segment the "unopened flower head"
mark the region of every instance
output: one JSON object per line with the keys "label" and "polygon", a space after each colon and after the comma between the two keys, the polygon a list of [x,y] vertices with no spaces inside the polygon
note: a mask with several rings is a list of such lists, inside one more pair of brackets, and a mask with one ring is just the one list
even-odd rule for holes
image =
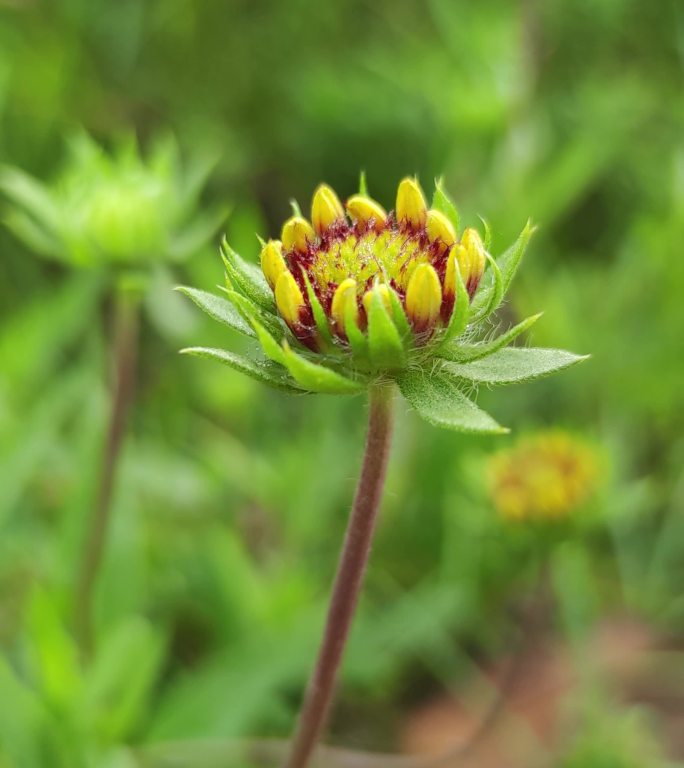
{"label": "unopened flower head", "polygon": [[62,172],[53,184],[45,185],[17,168],[0,168],[0,189],[12,203],[6,223],[27,245],[40,253],[78,267],[121,266],[127,269],[155,262],[185,258],[206,244],[225,216],[221,210],[199,216],[196,209],[197,198],[214,162],[183,163],[176,143],[168,138],[155,142],[148,153],[143,154],[134,138],[129,136],[108,152],[86,134],[79,134],[71,140],[69,158]]}
{"label": "unopened flower head", "polygon": [[432,423],[455,430],[497,433],[505,431],[466,395],[476,384],[506,384],[546,375],[583,358],[559,350],[506,348],[541,316],[533,315],[493,339],[489,323],[486,334],[477,332],[501,305],[534,230],[528,222],[514,244],[495,260],[489,253],[489,228],[460,227],[458,210],[438,181],[429,206],[418,180],[408,177],[399,182],[393,210],[369,196],[363,176],[359,191],[342,201],[331,187],[322,183],[314,192],[308,219],[295,203],[293,215],[282,225],[279,238],[261,242],[259,266],[240,257],[224,239],[222,250],[226,280],[223,297],[188,287],[179,288],[207,313],[239,333],[257,340],[266,358],[241,355],[228,350],[194,347],[184,351],[219,361],[274,387],[292,392],[352,393],[394,381],[418,413]]}
{"label": "unopened flower head", "polygon": [[496,509],[503,518],[512,521],[557,520],[564,519],[577,510],[596,488],[600,462],[595,450],[583,441],[564,432],[553,431],[521,439],[512,449],[498,452],[491,458],[489,468],[492,496]]}
{"label": "unopened flower head", "polygon": [[[278,311],[298,340],[312,350],[325,351],[327,339],[332,336],[340,350],[349,349],[363,363],[362,339],[367,338],[370,313],[378,301],[398,330],[408,322],[410,333],[403,341],[406,345],[421,346],[427,343],[439,329],[447,326],[454,310],[457,288],[456,274],[458,270],[471,298],[477,289],[485,267],[485,248],[477,229],[467,229],[459,236],[453,223],[443,211],[428,208],[422,189],[415,179],[406,178],[398,186],[395,209],[389,212],[366,194],[355,194],[343,205],[332,188],[322,183],[313,195],[310,222],[300,215],[292,216],[283,226],[280,240],[271,240],[262,248],[261,265],[267,280],[273,290]],[[319,304],[325,316],[327,328],[317,327],[314,303]]]}

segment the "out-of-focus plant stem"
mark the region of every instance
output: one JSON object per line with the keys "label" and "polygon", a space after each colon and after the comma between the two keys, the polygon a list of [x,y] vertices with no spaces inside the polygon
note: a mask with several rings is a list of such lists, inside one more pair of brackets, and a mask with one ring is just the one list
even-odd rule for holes
{"label": "out-of-focus plant stem", "polygon": [[393,389],[391,385],[376,385],[369,389],[369,417],[364,458],[332,592],[323,639],[315,667],[307,688],[286,768],[306,768],[326,723],[345,646],[352,623],[369,557],[385,479],[390,450],[393,421]]}
{"label": "out-of-focus plant stem", "polygon": [[87,660],[92,655],[94,642],[93,615],[93,601],[96,584],[102,561],[110,523],[113,493],[117,468],[126,427],[127,415],[135,384],[139,323],[139,297],[137,292],[121,285],[114,296],[112,346],[113,380],[112,384],[110,414],[94,506],[88,519],[81,564],[76,587],[75,618],[76,630],[83,658]]}

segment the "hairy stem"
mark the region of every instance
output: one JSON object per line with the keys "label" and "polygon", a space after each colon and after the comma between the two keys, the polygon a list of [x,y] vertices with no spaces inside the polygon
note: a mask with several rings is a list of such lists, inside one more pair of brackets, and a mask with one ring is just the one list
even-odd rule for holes
{"label": "hairy stem", "polygon": [[323,639],[315,667],[307,688],[286,768],[306,768],[326,723],[335,686],[336,679],[351,626],[370,553],[373,535],[380,505],[390,450],[393,416],[393,389],[389,386],[374,386],[369,392],[369,419],[364,458],[331,596]]}
{"label": "hairy stem", "polygon": [[76,629],[82,654],[85,659],[89,658],[93,650],[93,596],[104,552],[110,521],[113,492],[117,467],[125,431],[126,419],[135,381],[138,335],[138,297],[121,288],[115,296],[112,346],[113,368],[113,382],[108,429],[104,446],[95,503],[88,521],[82,560],[76,587]]}

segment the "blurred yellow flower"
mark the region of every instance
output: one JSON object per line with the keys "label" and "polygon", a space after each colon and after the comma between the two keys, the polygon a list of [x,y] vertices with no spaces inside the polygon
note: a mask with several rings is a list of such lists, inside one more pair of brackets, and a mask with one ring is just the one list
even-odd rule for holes
{"label": "blurred yellow flower", "polygon": [[491,494],[497,511],[503,518],[511,521],[556,520],[565,518],[580,506],[595,490],[599,472],[599,456],[587,443],[576,437],[562,431],[550,431],[521,439],[512,448],[498,452],[491,457],[489,464],[489,475]]}

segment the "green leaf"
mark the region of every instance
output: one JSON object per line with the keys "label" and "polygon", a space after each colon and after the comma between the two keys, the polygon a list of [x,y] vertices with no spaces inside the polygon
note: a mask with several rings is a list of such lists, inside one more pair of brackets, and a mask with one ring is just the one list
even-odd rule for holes
{"label": "green leaf", "polygon": [[82,679],[78,661],[77,648],[66,626],[57,604],[43,588],[36,588],[28,602],[26,619],[29,642],[29,657],[31,661],[32,673],[46,702],[58,706],[67,704],[77,692],[81,690]]}
{"label": "green leaf", "polygon": [[508,346],[512,341],[529,328],[544,314],[542,312],[527,318],[503,334],[489,342],[483,342],[472,344],[458,344],[454,343],[440,347],[437,353],[443,359],[461,363],[473,361],[490,355],[502,348]]}
{"label": "green leaf", "polygon": [[423,371],[411,371],[398,379],[400,390],[409,403],[423,419],[436,426],[462,432],[498,434],[506,433],[508,430],[502,427],[490,416],[463,394],[458,387],[452,376],[442,372],[430,373]]}
{"label": "green leaf", "polygon": [[359,392],[366,387],[363,383],[354,381],[325,366],[315,363],[292,350],[286,342],[283,342],[283,350],[285,358],[284,363],[295,380],[303,387],[312,391],[331,394],[347,394]]}
{"label": "green leaf", "polygon": [[86,722],[92,719],[96,730],[109,742],[117,742],[127,737],[133,730],[143,714],[163,665],[165,645],[164,635],[139,617],[130,617],[104,635],[102,644],[92,665],[88,668],[80,710]]}
{"label": "green leaf", "polygon": [[282,370],[271,364],[241,356],[227,350],[201,347],[182,348],[181,353],[218,361],[260,382],[279,389],[293,393],[303,391]]}
{"label": "green leaf", "polygon": [[221,246],[221,252],[225,268],[230,280],[241,293],[257,305],[268,311],[273,311],[275,305],[273,294],[260,268],[256,265],[248,262],[241,258],[230,246],[224,237]]}
{"label": "green leaf", "polygon": [[189,298],[201,309],[212,318],[245,335],[254,337],[255,333],[245,321],[241,315],[231,303],[219,296],[200,290],[185,286],[179,286],[175,289]]}
{"label": "green leaf", "polygon": [[459,268],[455,268],[456,286],[456,291],[453,310],[447,326],[444,332],[443,338],[439,348],[440,352],[442,348],[452,340],[458,338],[464,331],[467,325],[470,309],[469,297]]}
{"label": "green leaf", "polygon": [[[22,679],[20,675],[9,662],[9,653],[0,657],[0,757],[6,766],[38,766],[45,763],[45,738],[50,716],[45,707],[46,702],[37,694],[29,682]],[[54,760],[59,758],[53,754]]]}
{"label": "green leaf", "polygon": [[404,368],[406,358],[404,346],[400,335],[389,313],[379,290],[375,289],[372,293],[368,317],[368,345],[372,364],[380,368]]}
{"label": "green leaf", "polygon": [[498,265],[488,252],[486,256],[490,268],[490,272],[493,282],[486,294],[486,302],[479,303],[476,298],[472,303],[469,314],[469,321],[473,323],[482,321],[494,313],[501,303],[505,294],[503,277]]}
{"label": "green leaf", "polygon": [[495,384],[507,384],[526,381],[546,376],[585,360],[589,356],[581,356],[562,350],[535,348],[513,347],[502,349],[483,359],[468,363],[445,363],[444,370],[457,377],[478,383]]}
{"label": "green leaf", "polygon": [[431,207],[445,214],[454,227],[455,231],[458,233],[460,221],[459,213],[454,203],[443,188],[443,181],[441,178],[436,180],[434,193]]}

